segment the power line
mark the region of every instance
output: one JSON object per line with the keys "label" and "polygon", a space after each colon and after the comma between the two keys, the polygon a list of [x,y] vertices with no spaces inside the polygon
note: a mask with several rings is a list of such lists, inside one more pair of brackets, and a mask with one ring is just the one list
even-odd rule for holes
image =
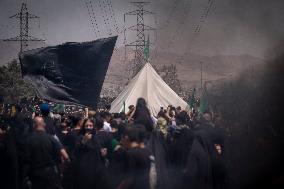
{"label": "power line", "polygon": [[208,0],[207,6],[203,9],[202,13],[199,19],[199,23],[194,27],[193,36],[192,40],[191,41],[190,46],[186,49],[188,49],[187,52],[184,53],[181,57],[178,62],[180,63],[185,60],[184,59],[186,56],[187,55],[191,52],[192,46],[195,42],[199,36],[202,28],[204,24],[205,23],[207,18],[214,3],[214,0]]}
{"label": "power line", "polygon": [[181,13],[183,13],[178,26],[176,28],[175,32],[173,32],[172,38],[171,38],[169,43],[167,47],[168,50],[172,45],[173,45],[176,40],[177,36],[181,36],[179,35],[181,31],[185,31],[182,29],[185,25],[187,15],[191,12],[192,0],[187,0],[189,1],[185,2],[184,7],[184,11]]}
{"label": "power line", "polygon": [[109,36],[112,36],[112,31],[109,21],[108,15],[106,9],[106,5],[104,0],[99,0],[98,2],[100,10],[102,11],[102,17],[107,30]]}
{"label": "power line", "polygon": [[[96,5],[94,1],[90,0],[90,2],[89,0],[90,4],[91,12],[94,23],[94,25],[96,29],[97,33],[97,36],[99,39],[100,35],[100,29],[98,24],[97,17],[95,13],[95,7]],[[93,3],[94,2],[94,5]]]}
{"label": "power line", "polygon": [[106,0],[110,13],[110,15],[111,17],[114,22],[114,27],[118,35],[120,32],[117,22],[115,15],[114,9],[113,8],[112,1],[110,0]]}
{"label": "power line", "polygon": [[169,10],[169,14],[167,18],[165,23],[163,23],[165,24],[157,28],[158,29],[160,29],[158,30],[164,29],[169,26],[171,21],[172,21],[173,17],[173,16],[175,13],[179,4],[183,1],[181,0],[175,0],[172,6],[171,6],[172,8],[170,12]]}
{"label": "power line", "polygon": [[23,51],[27,50],[28,44],[28,42],[35,41],[44,41],[43,39],[39,39],[29,35],[29,23],[30,19],[39,19],[39,17],[35,15],[28,12],[27,5],[26,3],[22,3],[20,12],[19,12],[9,18],[15,18],[19,19],[20,25],[20,33],[18,36],[11,38],[3,40],[6,41],[19,41],[20,43],[20,55]]}
{"label": "power line", "polygon": [[88,16],[89,15],[92,28],[97,39],[99,36],[99,30],[96,18],[94,14],[93,5],[92,7],[92,2],[91,0],[89,1],[90,0],[85,0],[85,4],[88,12]]}
{"label": "power line", "polygon": [[[126,21],[126,16],[136,16],[137,23],[134,25],[127,28],[128,30],[135,31],[136,33],[136,40],[127,44],[124,45],[127,47],[134,47],[135,49],[135,58],[133,67],[132,72],[133,70],[133,77],[140,70],[145,63],[144,52],[145,44],[145,31],[150,30],[154,30],[156,29],[152,27],[144,24],[144,15],[151,14],[155,14],[152,12],[148,11],[144,9],[144,6],[150,3],[151,2],[130,2],[138,9],[125,13],[124,16],[124,24]],[[126,30],[125,28],[124,33],[125,35]],[[126,38],[125,36],[125,40],[126,42]]]}
{"label": "power line", "polygon": [[84,1],[88,12],[88,16],[89,15],[92,28],[96,36],[96,31],[93,23],[93,19],[91,15],[90,8],[87,1]]}
{"label": "power line", "polygon": [[[41,30],[41,25],[40,18],[38,18],[38,29],[41,34],[43,38],[43,40],[48,42],[46,38],[46,37],[45,33]],[[46,42],[45,45],[46,47]]]}
{"label": "power line", "polygon": [[194,31],[195,33],[199,33],[203,26],[204,21],[205,22],[210,10],[211,10],[214,0],[208,0],[208,4],[207,5],[203,11],[202,15],[200,16],[199,23],[196,27]]}

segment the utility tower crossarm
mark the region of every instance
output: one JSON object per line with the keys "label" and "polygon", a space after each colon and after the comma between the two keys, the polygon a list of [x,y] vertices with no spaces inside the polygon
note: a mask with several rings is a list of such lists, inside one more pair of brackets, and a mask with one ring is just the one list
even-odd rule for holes
{"label": "utility tower crossarm", "polygon": [[19,41],[20,43],[20,53],[27,49],[28,45],[28,42],[33,41],[45,41],[41,39],[39,39],[29,35],[30,30],[29,25],[29,20],[31,19],[35,19],[39,18],[39,17],[33,14],[31,14],[28,12],[27,5],[26,3],[22,3],[21,9],[20,12],[14,15],[9,17],[10,18],[15,18],[19,19],[20,29],[20,33],[18,36],[11,38],[3,40],[6,41]]}

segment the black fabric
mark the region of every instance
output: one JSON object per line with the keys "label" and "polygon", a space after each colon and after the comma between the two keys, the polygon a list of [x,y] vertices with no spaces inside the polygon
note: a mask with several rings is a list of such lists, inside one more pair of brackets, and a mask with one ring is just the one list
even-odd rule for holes
{"label": "black fabric", "polygon": [[81,137],[79,133],[80,133],[80,130],[79,129],[75,129],[69,132],[68,133],[65,140],[67,150],[69,155],[72,160],[75,158],[74,151],[75,153],[76,146],[78,146],[80,142]]}
{"label": "black fabric", "polygon": [[[227,188],[226,183],[226,171],[224,159],[224,136],[222,131],[218,129],[215,129],[208,125],[202,125],[199,129],[195,131],[195,134],[192,146],[191,152],[190,152],[184,176],[184,181],[183,185],[190,188],[203,189],[223,189]],[[222,153],[218,154],[214,144],[220,144],[222,148]]]}
{"label": "black fabric", "polygon": [[10,124],[11,128],[9,134],[9,142],[7,146],[8,150],[8,154],[9,154],[11,159],[9,159],[10,163],[12,163],[11,166],[11,170],[13,170],[13,175],[14,173],[16,177],[12,178],[15,179],[17,185],[20,186],[22,185],[24,176],[24,172],[23,167],[24,167],[25,149],[27,141],[27,139],[32,129],[32,120],[26,115],[20,112],[18,112],[15,117],[12,118]]}
{"label": "black fabric", "polygon": [[151,151],[153,155],[155,158],[155,163],[157,175],[157,188],[160,189],[166,189],[171,188],[171,184],[170,186],[172,179],[168,171],[167,156],[167,145],[165,139],[163,135],[160,131],[157,131],[153,132],[149,141],[147,144],[148,149],[151,149]]}
{"label": "black fabric", "polygon": [[143,110],[138,109],[138,111],[137,109],[134,115],[134,123],[136,124],[140,124],[144,125],[147,131],[149,132],[153,131],[153,122],[150,115],[149,111]]}
{"label": "black fabric", "polygon": [[32,185],[32,189],[62,189],[60,182],[60,178],[58,170],[56,167],[47,167],[42,169],[36,170],[32,173],[31,178]]}
{"label": "black fabric", "polygon": [[145,148],[134,147],[136,148],[130,148],[127,152],[127,156],[126,154],[127,160],[126,167],[126,171],[129,182],[127,189],[149,189],[150,187],[149,183],[149,179],[150,163],[151,165],[150,158],[150,152]]}
{"label": "black fabric", "polygon": [[26,147],[26,151],[24,161],[25,162],[24,167],[24,178],[29,177],[32,183],[33,189],[41,189],[39,188],[48,189],[56,189],[61,187],[60,183],[59,172],[57,168],[57,163],[58,165],[60,155],[59,153],[62,148],[59,142],[55,140],[52,136],[48,134],[43,131],[36,131],[30,135],[27,142]]}
{"label": "black fabric", "polygon": [[20,178],[18,166],[19,159],[18,159],[16,146],[14,136],[11,130],[10,130],[5,134],[0,134],[0,171],[1,189],[15,189],[19,188],[21,180]]}
{"label": "black fabric", "polygon": [[44,116],[43,118],[46,125],[45,127],[46,133],[50,134],[51,135],[55,135],[56,133],[55,122],[52,118],[48,116]]}
{"label": "black fabric", "polygon": [[95,137],[96,137],[102,149],[103,148],[108,148],[106,149],[111,150],[112,146],[112,140],[113,138],[111,133],[109,132],[107,132],[102,130],[97,132]]}
{"label": "black fabric", "polygon": [[62,180],[62,184],[64,189],[73,189],[73,185],[74,183],[72,182],[70,182],[74,180],[74,163],[72,162],[76,162],[76,156],[75,154],[77,149],[80,145],[80,140],[82,140],[82,136],[80,134],[80,129],[75,129],[71,131],[65,136],[65,146],[70,158],[72,163],[68,164],[64,167],[64,171]]}
{"label": "black fabric", "polygon": [[58,141],[57,141],[51,136],[43,131],[35,131],[28,139],[27,145],[26,148],[26,157],[25,159],[27,164],[29,164],[31,171],[42,169],[47,167],[56,166],[59,159],[59,153],[62,148],[62,147]]}
{"label": "black fabric", "polygon": [[105,148],[107,149],[107,153],[106,157],[105,157],[102,158],[105,163],[106,159],[107,158],[109,161],[112,157],[112,140],[113,138],[111,133],[109,132],[104,131],[100,130],[102,131],[98,131],[95,136],[100,146],[100,148]]}
{"label": "black fabric", "polygon": [[121,147],[119,148],[113,152],[113,157],[112,157],[109,169],[111,183],[112,184],[112,188],[117,188],[121,182],[125,179],[126,169],[126,161],[125,163],[126,157],[126,150]]}
{"label": "black fabric", "polygon": [[59,102],[68,102],[80,104],[93,107],[96,107],[99,96],[113,51],[118,36],[114,37],[100,39],[95,41],[79,43],[70,43],[27,51],[20,55],[21,68],[24,79],[33,84],[40,97],[47,100]]}
{"label": "black fabric", "polygon": [[106,172],[106,170],[101,160],[100,151],[100,146],[96,138],[92,137],[86,144],[81,144],[76,150],[76,158],[74,162],[74,172],[73,181],[74,183],[73,188],[76,189],[108,189],[110,184],[108,181],[108,176]]}
{"label": "black fabric", "polygon": [[[176,187],[179,188],[182,181],[182,172],[184,171],[192,145],[193,141],[193,134],[192,132],[187,125],[180,125],[176,127],[176,128],[172,133],[168,133],[167,137],[167,141],[166,148],[167,146],[168,174],[170,179],[167,179],[167,187],[172,188]],[[162,175],[165,174],[162,171]]]}

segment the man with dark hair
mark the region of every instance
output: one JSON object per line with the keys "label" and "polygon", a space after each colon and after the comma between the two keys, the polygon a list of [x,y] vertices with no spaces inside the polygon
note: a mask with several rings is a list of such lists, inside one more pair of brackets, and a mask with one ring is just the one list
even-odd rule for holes
{"label": "man with dark hair", "polygon": [[139,124],[135,124],[125,129],[122,139],[122,145],[127,149],[126,156],[126,177],[120,184],[118,188],[129,189],[146,189],[150,188],[149,176],[151,164],[150,155],[151,155],[149,150],[145,148],[144,142],[146,130],[144,126]]}
{"label": "man with dark hair", "polygon": [[120,111],[119,116],[121,120],[121,121],[125,122],[126,120],[126,116],[125,112],[121,112]]}
{"label": "man with dark hair", "polygon": [[[117,141],[120,141],[121,137],[121,136],[126,125],[125,120],[125,113],[118,113],[120,114],[115,114],[114,117],[113,121],[111,123],[112,131],[115,131],[116,131],[114,135],[114,132],[113,133],[114,139],[115,137]],[[112,127],[117,126],[114,128]]]}
{"label": "man with dark hair", "polygon": [[215,126],[212,119],[212,113],[209,111],[204,111],[199,121],[199,124],[196,125],[195,130],[197,130],[209,128],[214,128]]}
{"label": "man with dark hair", "polygon": [[176,113],[179,114],[182,110],[180,106],[179,105],[176,109]]}
{"label": "man with dark hair", "polygon": [[103,122],[104,126],[103,124],[103,129],[108,132],[111,132],[112,130],[111,125],[110,127],[111,118],[111,114],[108,112],[106,111],[101,113],[101,117],[103,118]]}
{"label": "man with dark hair", "polygon": [[[111,132],[105,131],[104,126],[104,121],[105,121],[102,117],[98,116],[96,116],[95,121],[96,136],[95,136],[99,144],[101,149],[102,155],[108,159],[111,157],[112,145],[112,136]],[[105,158],[104,160],[106,160]]]}
{"label": "man with dark hair", "polygon": [[45,127],[46,133],[47,133],[53,136],[56,135],[55,122],[49,115],[50,113],[50,108],[48,104],[46,103],[44,103],[40,105],[40,108],[41,114],[43,118],[46,125]]}
{"label": "man with dark hair", "polygon": [[66,136],[65,141],[65,143],[69,154],[70,154],[71,159],[72,161],[75,157],[74,152],[75,152],[76,144],[78,144],[80,139],[80,132],[82,127],[83,121],[82,116],[78,114],[77,114],[70,117],[72,127],[71,132],[70,130]]}
{"label": "man with dark hair", "polygon": [[183,174],[183,184],[184,188],[208,189],[206,188],[223,189],[228,188],[226,181],[226,168],[224,158],[224,134],[221,130],[214,128],[210,126],[203,126],[195,131],[192,145],[191,146],[191,150],[188,156],[187,163],[184,170]]}

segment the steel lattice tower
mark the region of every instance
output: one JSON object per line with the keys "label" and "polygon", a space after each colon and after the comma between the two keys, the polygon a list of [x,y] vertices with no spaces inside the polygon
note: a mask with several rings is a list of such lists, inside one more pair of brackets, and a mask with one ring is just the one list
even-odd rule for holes
{"label": "steel lattice tower", "polygon": [[[129,15],[136,16],[136,25],[131,26],[127,28],[128,30],[135,31],[136,33],[136,41],[129,43],[124,45],[127,46],[135,47],[135,59],[133,69],[133,75],[134,75],[139,72],[139,71],[143,66],[145,63],[144,53],[144,49],[146,44],[145,39],[145,31],[148,30],[155,30],[155,28],[148,26],[144,24],[144,15],[150,14],[154,14],[155,13],[145,10],[144,7],[145,5],[151,3],[149,2],[131,2],[137,9],[133,11],[125,13],[124,16],[124,23],[126,20],[126,16]],[[125,30],[124,33],[125,35]]]}
{"label": "steel lattice tower", "polygon": [[29,13],[27,8],[27,4],[26,3],[22,3],[21,9],[20,12],[8,18],[15,18],[19,19],[20,23],[20,32],[19,36],[3,40],[6,41],[19,41],[20,43],[20,53],[24,52],[23,51],[27,50],[29,40],[30,41],[44,41],[44,40],[33,37],[29,35],[29,19],[38,19],[39,17],[35,15]]}

